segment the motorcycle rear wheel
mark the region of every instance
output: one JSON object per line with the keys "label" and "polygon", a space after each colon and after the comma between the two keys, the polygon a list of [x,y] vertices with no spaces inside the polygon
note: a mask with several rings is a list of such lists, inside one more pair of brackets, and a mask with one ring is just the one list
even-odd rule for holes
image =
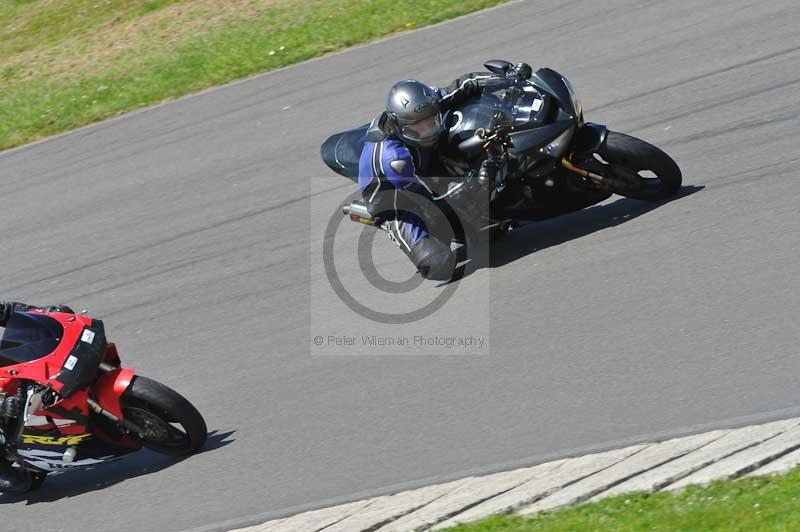
{"label": "motorcycle rear wheel", "polygon": [[638,138],[609,130],[605,144],[597,151],[607,169],[606,174],[610,173],[622,181],[632,183],[630,187],[615,187],[614,192],[623,196],[648,201],[660,201],[674,196],[680,189],[682,182],[681,170],[671,157],[658,148]]}
{"label": "motorcycle rear wheel", "polygon": [[41,471],[32,471],[20,468],[15,466],[7,465],[9,471],[14,472],[18,479],[18,485],[11,489],[4,492],[1,488],[0,493],[7,494],[22,494],[34,491],[39,489],[47,478],[47,472]]}
{"label": "motorcycle rear wheel", "polygon": [[34,491],[40,489],[44,483],[47,477],[47,472],[37,472],[32,474],[31,485],[28,491]]}
{"label": "motorcycle rear wheel", "polygon": [[124,418],[142,429],[142,433],[130,435],[142,442],[145,447],[160,453],[175,456],[186,456],[194,453],[201,449],[207,439],[207,428],[203,417],[189,401],[170,388],[160,383],[142,376],[136,376],[122,397],[122,409]]}

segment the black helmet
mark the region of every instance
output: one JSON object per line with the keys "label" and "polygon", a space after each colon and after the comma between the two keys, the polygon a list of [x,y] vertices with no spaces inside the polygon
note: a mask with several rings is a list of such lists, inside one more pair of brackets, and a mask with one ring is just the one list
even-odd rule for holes
{"label": "black helmet", "polygon": [[397,135],[410,144],[425,147],[430,146],[436,143],[443,131],[438,95],[434,89],[416,80],[407,80],[396,83],[391,89],[387,97],[386,109],[389,121]]}

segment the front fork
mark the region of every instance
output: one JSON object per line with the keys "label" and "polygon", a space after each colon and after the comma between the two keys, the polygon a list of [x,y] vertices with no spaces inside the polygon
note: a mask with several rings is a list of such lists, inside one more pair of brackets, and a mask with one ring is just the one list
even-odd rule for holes
{"label": "front fork", "polygon": [[585,123],[580,126],[573,142],[572,149],[567,157],[562,157],[560,163],[562,167],[579,175],[593,188],[610,192],[629,190],[638,183],[631,182],[622,175],[614,171],[614,167],[609,164],[604,164],[596,160],[595,153],[600,154],[605,145],[608,133],[606,126],[592,123]]}
{"label": "front fork", "polygon": [[561,159],[561,166],[587,179],[594,187],[599,189],[613,191],[611,184],[607,178],[597,173],[592,172],[583,168],[576,167],[566,156]]}
{"label": "front fork", "polygon": [[118,368],[111,366],[101,367],[106,373],[99,378],[94,387],[94,393],[96,400],[90,397],[87,398],[87,404],[93,412],[108,419],[118,426],[125,433],[131,435],[141,435],[142,429],[124,418],[122,410],[121,398],[131,383],[135,375],[133,370],[128,368]]}

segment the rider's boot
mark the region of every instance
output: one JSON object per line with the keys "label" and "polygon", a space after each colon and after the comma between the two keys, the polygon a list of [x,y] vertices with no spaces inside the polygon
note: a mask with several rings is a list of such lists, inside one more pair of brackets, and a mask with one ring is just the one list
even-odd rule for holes
{"label": "rider's boot", "polygon": [[0,493],[20,493],[28,491],[31,487],[32,481],[32,477],[29,472],[19,468],[13,468],[12,463],[4,458],[0,458]]}
{"label": "rider's boot", "polygon": [[384,227],[390,238],[408,257],[423,277],[430,280],[447,281],[452,278],[456,263],[456,255],[451,249],[449,243],[442,239],[437,238],[418,226],[397,220],[385,222]]}
{"label": "rider's boot", "polygon": [[457,258],[455,254],[447,243],[433,237],[429,237],[422,240],[415,244],[411,249],[408,255],[417,268],[421,276],[429,280],[444,281],[450,280],[453,276]]}

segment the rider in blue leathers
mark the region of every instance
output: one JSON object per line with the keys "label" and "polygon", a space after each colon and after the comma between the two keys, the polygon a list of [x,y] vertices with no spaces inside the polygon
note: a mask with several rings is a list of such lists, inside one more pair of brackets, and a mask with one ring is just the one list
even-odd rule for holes
{"label": "rider in blue leathers", "polygon": [[450,240],[425,223],[425,206],[438,199],[422,178],[430,177],[437,143],[443,131],[442,113],[459,105],[469,98],[481,92],[478,77],[465,77],[455,81],[443,90],[428,86],[416,80],[407,80],[396,83],[389,92],[385,111],[370,124],[359,164],[359,183],[367,208],[372,215],[388,221],[389,235],[414,264],[423,277],[438,280],[449,280],[456,264],[455,254],[450,248]]}

